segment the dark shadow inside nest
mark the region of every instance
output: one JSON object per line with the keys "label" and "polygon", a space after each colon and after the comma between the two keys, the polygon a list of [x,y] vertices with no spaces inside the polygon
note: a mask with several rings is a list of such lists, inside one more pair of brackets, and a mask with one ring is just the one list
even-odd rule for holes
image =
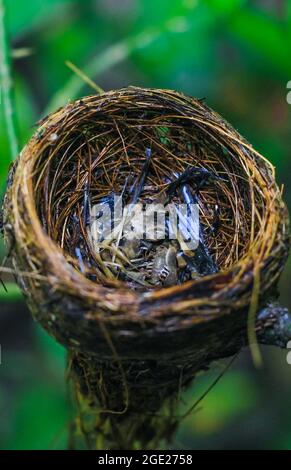
{"label": "dark shadow inside nest", "polygon": [[[172,117],[172,111],[139,113],[135,112],[119,115],[96,114],[95,119],[80,122],[77,129],[57,135],[53,147],[49,146],[39,160],[35,175],[37,202],[40,219],[49,236],[62,248],[67,260],[90,280],[109,286],[126,285],[131,288],[144,290],[175,285],[228,269],[247,252],[249,245],[251,221],[249,178],[239,161],[232,156],[226,146],[205,135],[186,118]],[[198,238],[196,229],[197,246],[193,249],[194,231],[191,220],[179,226],[179,237],[174,237],[169,212],[164,211],[164,232],[161,237],[158,216],[151,214],[155,223],[155,238],[148,239],[145,229],[150,212],[145,212],[154,204],[167,208],[169,203],[176,207],[183,204],[188,216],[190,206],[197,204],[199,208]],[[115,204],[127,210],[126,216],[117,217]],[[142,212],[144,221],[139,221],[136,209],[136,203]],[[115,227],[107,217],[104,213],[113,215]],[[181,211],[178,215],[180,225]]]}

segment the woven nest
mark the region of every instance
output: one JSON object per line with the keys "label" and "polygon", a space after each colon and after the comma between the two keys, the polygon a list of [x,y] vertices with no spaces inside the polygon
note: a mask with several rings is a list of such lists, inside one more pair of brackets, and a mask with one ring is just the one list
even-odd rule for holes
{"label": "woven nest", "polygon": [[[250,307],[255,311],[273,295],[287,255],[288,235],[288,215],[275,179],[273,167],[224,120],[201,101],[168,90],[150,90],[130,87],[125,89],[84,98],[66,106],[44,119],[11,171],[4,211],[5,234],[19,283],[25,294],[35,318],[70,351],[70,369],[78,383],[78,396],[87,401],[88,407],[99,407],[98,424],[94,421],[85,432],[91,446],[98,428],[107,443],[109,434],[117,447],[132,447],[135,438],[142,446],[153,445],[154,430],[160,407],[213,359],[231,354],[246,341],[242,334]],[[161,240],[148,243],[143,241],[134,246],[121,237],[99,245],[92,237],[92,208],[118,193],[129,204],[136,198],[142,204],[171,199],[176,203],[183,202],[182,191],[185,184],[199,206],[200,222],[200,246],[207,258],[199,257],[196,250],[179,262],[180,241]],[[171,412],[164,428],[159,422],[162,438],[172,434],[176,420]],[[163,275],[158,272],[170,247],[172,260]]]}

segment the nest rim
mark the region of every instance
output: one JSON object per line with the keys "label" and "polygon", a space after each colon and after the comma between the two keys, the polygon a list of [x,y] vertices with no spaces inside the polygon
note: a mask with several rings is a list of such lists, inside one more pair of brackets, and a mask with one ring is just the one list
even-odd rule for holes
{"label": "nest rim", "polygon": [[[145,318],[155,321],[162,318],[181,313],[187,318],[186,323],[198,323],[250,305],[252,298],[254,277],[260,275],[263,288],[262,296],[276,283],[281,272],[287,255],[287,240],[289,240],[289,220],[286,206],[281,197],[281,192],[275,181],[274,167],[261,155],[257,152],[222,118],[199,101],[169,90],[158,90],[130,87],[126,89],[111,91],[98,96],[90,96],[71,103],[45,118],[38,130],[22,151],[14,169],[13,183],[8,190],[7,203],[7,225],[12,225],[15,238],[20,249],[22,259],[26,259],[26,270],[34,272],[35,266],[29,255],[31,244],[41,252],[40,258],[45,265],[47,277],[51,286],[73,296],[84,300],[86,304],[95,304],[100,310],[94,316],[111,320],[124,319],[131,321],[143,322]],[[154,291],[136,292],[125,286],[117,287],[108,287],[95,283],[76,270],[66,259],[62,250],[45,232],[38,215],[33,196],[34,192],[32,176],[34,172],[34,164],[39,155],[35,149],[43,139],[48,139],[62,122],[77,113],[80,106],[104,102],[125,93],[136,99],[138,103],[142,96],[150,96],[158,99],[159,95],[166,95],[168,99],[175,99],[193,107],[193,122],[201,121],[201,117],[195,115],[195,110],[206,114],[202,125],[206,127],[206,132],[217,132],[216,137],[228,139],[232,146],[241,152],[248,162],[252,163],[253,177],[260,182],[260,189],[268,200],[267,213],[264,230],[256,237],[248,252],[227,270],[206,276],[198,280],[188,281],[178,286],[162,287]],[[15,255],[13,261],[21,276],[24,266],[20,266]],[[19,200],[27,213],[24,219],[19,208]],[[22,236],[29,223],[29,237]],[[41,275],[35,285],[42,282]],[[229,297],[229,291],[233,287],[233,294]],[[7,240],[10,235],[6,229]],[[31,278],[26,281],[31,285]]]}

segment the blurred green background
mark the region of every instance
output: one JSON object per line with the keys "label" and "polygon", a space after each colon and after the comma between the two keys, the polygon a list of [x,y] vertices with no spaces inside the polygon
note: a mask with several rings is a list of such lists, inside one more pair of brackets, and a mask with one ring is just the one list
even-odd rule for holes
{"label": "blurred green background", "polygon": [[[291,1],[276,0],[87,0],[6,0],[15,90],[15,105],[21,147],[32,134],[37,120],[47,112],[69,100],[93,92],[64,63],[69,60],[82,69],[105,90],[131,85],[176,89],[200,98],[206,97],[207,103],[232,123],[258,150],[269,158],[276,167],[278,181],[285,185],[285,198],[291,204],[290,180],[291,158],[290,151],[291,105],[287,103],[287,83],[291,78]],[[34,324],[15,286],[8,282],[8,294],[0,287],[0,332],[1,354],[0,377],[0,449],[61,449],[66,447],[67,428],[72,418],[71,406],[64,380],[65,352]],[[203,449],[291,449],[291,367],[286,360],[287,352],[270,348],[262,348],[264,365],[261,370],[255,369],[249,351],[243,351],[230,370],[182,426],[173,444],[174,449]],[[2,106],[0,121],[0,186],[3,193],[10,155]],[[220,363],[208,373],[201,376],[183,398],[189,406],[202,394],[224,365]],[[281,302],[291,308],[290,282],[291,266],[289,261],[281,281]],[[5,255],[1,244],[0,257]]]}

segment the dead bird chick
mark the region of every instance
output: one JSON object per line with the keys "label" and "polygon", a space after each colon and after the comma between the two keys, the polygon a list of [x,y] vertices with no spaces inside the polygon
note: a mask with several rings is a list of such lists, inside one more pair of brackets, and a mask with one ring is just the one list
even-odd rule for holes
{"label": "dead bird chick", "polygon": [[190,183],[194,187],[196,192],[213,182],[220,180],[222,179],[219,176],[208,170],[204,168],[193,167],[189,167],[182,173],[173,173],[176,179],[169,184],[166,190],[168,200],[171,200],[176,192]]}
{"label": "dead bird chick", "polygon": [[[198,204],[199,190],[210,182],[221,179],[221,178],[205,169],[199,168],[190,168],[181,174],[175,174],[176,180],[169,185],[168,192],[171,196],[177,191],[179,192],[187,206]],[[204,234],[203,226],[200,222],[199,231],[199,244],[192,254],[190,251],[190,256],[186,253],[182,254],[187,264],[184,270],[183,276],[184,281],[189,275],[190,279],[195,279],[200,276],[204,276],[218,272],[218,268],[207,247]],[[194,183],[195,187],[195,194],[192,193],[193,189],[190,185],[190,183]],[[191,232],[195,232],[194,228]]]}
{"label": "dead bird chick", "polygon": [[177,257],[177,253],[176,249],[172,246],[168,247],[164,246],[159,246],[156,251],[153,261],[153,265],[151,275],[151,283],[155,285],[161,285],[168,286],[173,285],[177,283],[178,275]]}
{"label": "dead bird chick", "polygon": [[125,239],[122,244],[121,247],[122,250],[125,254],[127,258],[131,261],[137,258],[139,254],[140,250],[140,239],[136,238],[131,238],[133,239]]}

